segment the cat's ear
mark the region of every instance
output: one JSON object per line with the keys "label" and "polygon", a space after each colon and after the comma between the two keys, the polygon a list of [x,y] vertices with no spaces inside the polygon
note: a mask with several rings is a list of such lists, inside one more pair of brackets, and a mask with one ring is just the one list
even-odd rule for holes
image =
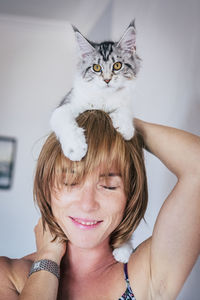
{"label": "cat's ear", "polygon": [[76,27],[72,25],[73,29],[74,30],[77,42],[78,43],[80,56],[84,59],[87,55],[91,55],[95,50],[95,49],[91,44],[79,31]]}
{"label": "cat's ear", "polygon": [[122,37],[117,44],[117,48],[118,46],[122,51],[131,55],[132,54],[136,52],[136,33],[135,24],[135,20],[133,20],[130,24],[128,28],[126,30]]}

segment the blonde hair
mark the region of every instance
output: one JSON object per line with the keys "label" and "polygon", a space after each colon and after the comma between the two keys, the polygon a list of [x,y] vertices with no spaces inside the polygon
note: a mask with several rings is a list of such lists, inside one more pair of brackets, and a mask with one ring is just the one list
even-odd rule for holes
{"label": "blonde hair", "polygon": [[[63,174],[70,173],[71,181],[75,180],[81,182],[85,176],[93,171],[95,167],[102,166],[108,173],[113,163],[121,175],[124,185],[127,201],[122,221],[110,236],[110,244],[112,248],[118,247],[129,239],[131,235],[138,225],[144,216],[147,206],[148,199],[146,174],[144,162],[143,149],[143,142],[142,138],[137,132],[130,141],[126,141],[122,138],[121,134],[116,131],[113,126],[110,117],[102,111],[96,110],[83,112],[77,119],[78,125],[84,129],[88,147],[87,155],[79,162],[74,162],[65,157],[62,151],[60,143],[53,132],[51,133],[44,144],[38,159],[35,176],[34,185],[34,198],[42,214],[43,224],[47,223],[51,231],[56,237],[60,237],[65,241],[67,238],[57,223],[52,213],[51,206],[51,194],[55,186],[60,187],[63,182]],[[73,170],[79,170],[76,172],[70,172]]]}

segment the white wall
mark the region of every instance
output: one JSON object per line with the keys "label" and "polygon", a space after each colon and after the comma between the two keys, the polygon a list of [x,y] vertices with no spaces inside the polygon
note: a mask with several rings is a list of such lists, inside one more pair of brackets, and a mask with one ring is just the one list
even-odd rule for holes
{"label": "white wall", "polygon": [[[34,236],[32,231],[38,217],[32,198],[32,186],[35,163],[40,148],[45,136],[49,131],[49,119],[52,110],[62,97],[71,87],[75,62],[74,43],[72,31],[66,24],[48,24],[40,22],[7,19],[0,18],[0,35],[1,39],[0,52],[0,135],[15,136],[18,140],[18,148],[13,189],[9,191],[0,191],[0,255],[6,255],[12,257],[20,257],[34,250]],[[196,134],[200,134],[200,89],[199,85],[200,73],[200,67],[199,54],[200,46],[199,27],[200,23],[199,19],[200,3],[196,0],[188,0],[166,1],[158,0],[150,1],[114,0],[112,4],[112,37],[118,39],[132,18],[136,17],[136,24],[138,32],[138,51],[143,61],[143,66],[139,76],[135,100],[136,115],[148,121],[156,122],[188,130]],[[150,235],[158,212],[164,200],[176,181],[175,177],[153,156],[147,155],[146,160],[149,185],[149,204],[146,216],[147,225],[142,222],[135,235],[135,241],[136,245]],[[200,260],[198,260],[193,271],[188,279],[180,296],[180,300],[188,299],[195,300],[199,299],[200,291]],[[101,31],[106,29],[102,27]]]}
{"label": "white wall", "polygon": [[73,70],[75,69],[74,38],[71,27],[67,22],[64,24],[54,24],[36,23],[30,20],[28,21],[10,19],[6,20],[1,18],[0,23],[0,34],[1,38],[0,55],[0,102],[0,135],[5,135],[12,136],[17,138],[17,152],[14,179],[14,183],[11,190],[0,190],[0,255],[5,255],[13,257],[24,255],[34,250],[34,246],[33,227],[38,217],[36,210],[33,205],[32,188],[34,169],[39,150],[45,136],[49,131],[49,120],[51,112],[71,87],[73,76]]}

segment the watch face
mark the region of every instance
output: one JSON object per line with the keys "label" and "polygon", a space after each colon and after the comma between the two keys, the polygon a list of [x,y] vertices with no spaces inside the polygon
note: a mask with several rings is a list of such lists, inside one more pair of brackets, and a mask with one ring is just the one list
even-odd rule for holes
{"label": "watch face", "polygon": [[49,272],[50,272],[55,275],[58,279],[59,281],[60,275],[60,270],[58,264],[53,261],[46,259],[42,259],[42,260],[34,262],[29,273],[29,277],[30,275],[41,270],[45,270]]}
{"label": "watch face", "polygon": [[40,267],[40,262],[35,262],[34,266],[34,270],[35,269]]}

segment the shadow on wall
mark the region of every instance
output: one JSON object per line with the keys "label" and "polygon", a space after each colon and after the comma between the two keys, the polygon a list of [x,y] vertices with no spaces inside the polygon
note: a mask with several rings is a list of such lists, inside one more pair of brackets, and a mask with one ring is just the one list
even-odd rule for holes
{"label": "shadow on wall", "polygon": [[112,39],[111,38],[112,20],[113,5],[113,1],[111,0],[106,7],[102,14],[96,22],[92,29],[89,33],[87,37],[90,38],[88,39],[95,42],[99,42]]}
{"label": "shadow on wall", "polygon": [[[190,95],[189,93],[187,104],[188,102],[188,108],[185,112],[185,117],[183,120],[183,128],[190,132],[191,132],[197,135],[200,135],[200,87],[199,83],[200,79],[200,62],[198,58],[199,58],[200,46],[200,39],[196,38],[194,40],[194,38],[190,41],[194,42],[191,45],[191,54],[189,58],[190,64],[190,69],[188,70],[190,77]],[[197,25],[199,28],[199,18],[198,21]]]}
{"label": "shadow on wall", "polygon": [[191,100],[190,98],[188,101],[188,102],[193,104],[192,105],[188,105],[188,110],[186,111],[186,115],[183,121],[183,125],[182,127],[186,130],[193,133],[197,135],[200,135],[200,95],[196,94],[195,93]]}

